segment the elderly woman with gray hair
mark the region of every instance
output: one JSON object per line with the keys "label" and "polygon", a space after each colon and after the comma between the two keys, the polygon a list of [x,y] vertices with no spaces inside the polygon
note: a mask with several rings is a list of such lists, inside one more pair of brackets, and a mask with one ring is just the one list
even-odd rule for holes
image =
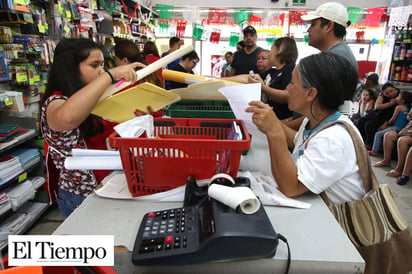
{"label": "elderly woman with gray hair", "polygon": [[308,142],[308,138],[328,122],[342,120],[348,123],[357,131],[350,119],[339,112],[338,108],[346,99],[351,97],[357,84],[357,72],[346,59],[335,54],[327,52],[323,52],[302,59],[294,69],[292,75],[292,80],[287,87],[288,105],[289,109],[302,114],[305,118],[298,131],[293,130],[280,121],[270,106],[258,101],[252,101],[246,111],[253,113],[253,121],[260,131],[266,134],[269,146],[271,162],[271,170],[280,190],[289,197],[299,196],[309,191],[318,194],[325,192],[327,197],[332,204],[338,204],[363,198],[365,193],[360,174],[353,142],[349,133],[343,125],[336,124],[319,132]]}

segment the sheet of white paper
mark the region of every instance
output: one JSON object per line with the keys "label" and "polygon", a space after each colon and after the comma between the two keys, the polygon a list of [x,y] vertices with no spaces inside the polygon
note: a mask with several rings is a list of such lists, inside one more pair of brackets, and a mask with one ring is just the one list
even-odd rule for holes
{"label": "sheet of white paper", "polygon": [[73,170],[123,170],[123,168],[120,156],[89,156],[85,157],[84,155],[80,157],[67,157],[65,161],[65,168]]}
{"label": "sheet of white paper", "polygon": [[228,86],[220,88],[219,90],[227,99],[236,118],[243,120],[247,129],[248,133],[254,137],[252,138],[258,138],[261,140],[266,140],[266,135],[259,131],[252,121],[252,114],[245,111],[249,104],[250,101],[260,101],[261,97],[261,83],[256,83],[254,84],[248,84]]}
{"label": "sheet of white paper", "polygon": [[266,176],[259,172],[239,172],[237,176],[248,177],[251,183],[251,188],[255,194],[255,195],[259,197],[263,205],[267,205],[282,206],[299,208],[306,209],[312,206],[308,203],[302,202],[288,197],[279,191],[278,187],[276,183],[272,177]]}
{"label": "sheet of white paper", "polygon": [[149,114],[145,115],[144,115],[136,117],[132,119],[119,124],[114,127],[114,130],[122,137],[127,137],[131,138],[136,137],[136,138],[143,134],[146,130],[146,133],[148,137],[152,137],[153,136],[154,128],[153,116]]}
{"label": "sheet of white paper", "polygon": [[246,113],[245,110],[249,105],[248,104],[250,101],[255,100],[259,101],[261,97],[261,83],[256,83],[254,84],[248,84],[232,86],[228,86],[220,88],[219,91],[227,98],[232,109],[237,119],[242,119],[240,120],[248,121],[246,120],[252,121],[252,113]]}
{"label": "sheet of white paper", "polygon": [[102,182],[103,186],[94,192],[99,196],[107,198],[120,199],[135,199],[140,201],[157,202],[182,202],[184,199],[185,189],[185,185],[167,191],[154,194],[137,197],[133,197],[128,188],[126,177],[123,171],[115,171],[106,177]]}
{"label": "sheet of white paper", "polygon": [[73,149],[72,150],[72,155],[73,157],[84,156],[120,156],[119,151],[109,150],[105,150],[87,149],[83,149],[75,148]]}
{"label": "sheet of white paper", "polygon": [[[106,198],[119,199],[132,199],[150,202],[182,202],[184,199],[185,189],[185,185],[164,192],[132,198],[133,197],[129,191],[126,178],[123,171],[114,171],[105,178],[102,182],[103,186],[95,191],[98,196]],[[247,171],[245,172],[239,172],[238,176],[246,177],[250,179],[251,183],[251,188],[255,195],[259,197],[262,204],[265,205],[283,206],[307,209],[312,205],[294,199],[288,198],[278,190],[276,182],[271,177],[265,176],[259,172],[251,172]]]}

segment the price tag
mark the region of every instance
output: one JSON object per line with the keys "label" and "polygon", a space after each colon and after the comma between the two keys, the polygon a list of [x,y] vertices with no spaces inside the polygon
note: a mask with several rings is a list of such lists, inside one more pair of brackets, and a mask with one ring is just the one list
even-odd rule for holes
{"label": "price tag", "polygon": [[72,16],[70,11],[66,11],[66,13],[65,14],[67,19],[71,19],[71,15]]}
{"label": "price tag", "polygon": [[70,33],[70,28],[66,25],[65,24],[64,29],[65,33]]}
{"label": "price tag", "polygon": [[40,24],[37,25],[38,27],[39,32],[44,34],[45,33],[45,29],[44,25]]}
{"label": "price tag", "polygon": [[58,3],[57,6],[57,12],[62,15],[64,15],[64,11],[62,6],[61,3]]}
{"label": "price tag", "polygon": [[20,183],[27,179],[27,172],[25,172],[21,174],[18,176],[18,182]]}
{"label": "price tag", "polygon": [[16,81],[19,83],[27,82],[28,79],[27,74],[28,73],[23,72],[25,73],[16,73]]}
{"label": "price tag", "polygon": [[4,102],[6,106],[10,106],[13,105],[13,99],[10,97],[8,97],[4,99]]}

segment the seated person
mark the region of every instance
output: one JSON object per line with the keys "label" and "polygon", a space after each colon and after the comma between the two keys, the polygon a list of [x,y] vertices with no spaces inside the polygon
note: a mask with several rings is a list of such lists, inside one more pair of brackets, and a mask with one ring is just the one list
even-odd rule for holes
{"label": "seated person", "polygon": [[391,119],[379,127],[379,132],[378,130],[375,134],[372,150],[368,152],[370,156],[376,156],[379,150],[382,146],[383,140],[385,133],[392,130],[396,132],[402,131],[400,130],[405,127],[408,121],[407,119],[407,115],[410,110],[410,105],[412,101],[412,94],[407,91],[403,91],[398,94],[397,100],[399,105],[396,106],[395,110]]}
{"label": "seated person", "polygon": [[391,83],[387,83],[382,86],[382,91],[378,97],[375,103],[374,110],[368,112],[365,116],[360,118],[357,122],[356,125],[362,135],[365,144],[369,151],[372,149],[373,142],[375,134],[380,126],[391,118],[394,112],[397,102],[396,98],[399,92]]}
{"label": "seated person", "polygon": [[352,98],[353,103],[354,102],[359,101],[363,91],[364,87],[373,91],[374,95],[376,99],[381,91],[381,89],[379,83],[379,77],[377,73],[373,72],[369,72],[361,76],[365,77],[363,79],[364,82],[359,84]]}
{"label": "seated person", "polygon": [[[412,158],[409,161],[408,166],[405,166],[405,157],[412,157],[412,153],[411,152],[411,156],[407,156],[409,147],[412,145],[412,136],[399,136],[398,132],[392,130],[385,133],[384,138],[384,142],[383,146],[384,156],[383,160],[377,162],[372,166],[376,167],[380,167],[391,166],[392,153],[394,149],[395,143],[397,143],[398,160],[397,165],[395,168],[386,173],[386,176],[393,177],[398,177],[402,175],[409,177],[412,162]],[[410,121],[412,120],[412,110],[410,110],[406,118]],[[407,178],[403,178],[402,182],[403,181]],[[405,172],[403,171],[407,168]]]}
{"label": "seated person", "polygon": [[[336,124],[317,133],[322,126],[332,121],[339,120],[346,121],[356,130],[349,118],[337,111],[345,99],[352,95],[355,89],[357,81],[357,73],[355,69],[347,59],[336,54],[328,52],[322,52],[301,59],[294,69],[292,75],[292,80],[286,90],[288,97],[288,105],[291,110],[302,114],[305,118],[298,131],[292,129],[278,119],[270,106],[259,101],[252,101],[246,111],[253,114],[252,119],[254,123],[267,137],[271,160],[272,174],[278,185],[281,192],[290,197],[295,197],[310,191],[317,194],[324,192],[331,204],[338,204],[359,199],[365,196],[365,190],[362,182],[356,157],[354,144],[350,135],[344,126]],[[294,151],[290,154],[289,149]]]}
{"label": "seated person", "polygon": [[375,101],[374,93],[372,90],[364,88],[362,92],[362,96],[358,103],[359,106],[358,113],[354,114],[352,114],[351,119],[355,124],[360,118],[365,116],[368,111],[373,110]]}

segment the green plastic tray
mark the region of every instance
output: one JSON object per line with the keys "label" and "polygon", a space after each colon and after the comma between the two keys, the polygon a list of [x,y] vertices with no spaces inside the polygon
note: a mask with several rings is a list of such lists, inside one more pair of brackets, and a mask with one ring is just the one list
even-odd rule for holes
{"label": "green plastic tray", "polygon": [[196,118],[235,119],[235,117],[232,111],[228,102],[223,100],[181,100],[168,106],[165,110],[165,114],[170,117],[175,118]]}

